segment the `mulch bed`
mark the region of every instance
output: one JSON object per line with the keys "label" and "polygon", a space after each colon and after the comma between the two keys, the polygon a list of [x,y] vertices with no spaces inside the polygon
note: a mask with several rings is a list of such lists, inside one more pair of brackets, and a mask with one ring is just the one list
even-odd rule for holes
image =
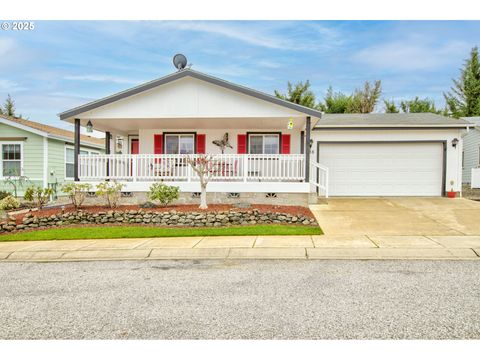
{"label": "mulch bed", "polygon": [[[191,204],[187,205],[173,205],[165,207],[147,208],[141,208],[137,205],[121,205],[113,209],[105,206],[82,206],[80,210],[91,213],[107,212],[108,211],[142,210],[146,212],[168,212],[174,210],[178,212],[216,212],[233,210],[238,211],[248,211],[256,209],[263,213],[284,213],[297,216],[306,216],[314,219],[314,217],[309,208],[301,206],[287,206],[275,205],[253,204],[248,208],[240,208],[227,204],[215,204],[209,205],[208,209],[203,210],[199,209],[197,204]],[[25,215],[30,214],[39,217],[43,217],[58,214],[62,211],[61,207],[57,207],[53,208],[48,208],[15,215],[11,215],[16,219],[16,224],[21,224]],[[72,205],[64,206],[64,212],[71,212],[76,211]]]}

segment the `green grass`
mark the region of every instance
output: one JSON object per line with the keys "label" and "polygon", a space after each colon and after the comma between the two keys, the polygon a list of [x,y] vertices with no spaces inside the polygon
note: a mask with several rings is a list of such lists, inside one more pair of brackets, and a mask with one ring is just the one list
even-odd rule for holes
{"label": "green grass", "polygon": [[15,233],[0,236],[0,241],[15,241],[22,240],[26,241],[43,240],[58,240],[91,239],[126,238],[165,237],[217,236],[233,236],[256,235],[319,235],[323,234],[322,230],[318,227],[309,226],[287,225],[256,225],[254,226],[241,226],[221,228],[170,228],[115,226],[107,227],[89,227],[67,228],[59,228]]}

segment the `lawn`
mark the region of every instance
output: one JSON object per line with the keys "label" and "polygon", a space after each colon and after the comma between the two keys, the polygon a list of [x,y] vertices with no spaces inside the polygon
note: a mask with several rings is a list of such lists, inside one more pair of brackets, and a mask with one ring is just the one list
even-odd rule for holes
{"label": "lawn", "polygon": [[100,227],[59,228],[15,233],[0,236],[0,241],[35,240],[58,240],[91,239],[126,238],[167,237],[215,236],[233,236],[256,235],[322,235],[323,233],[319,227],[290,225],[256,225],[252,226],[242,226],[218,228],[172,228],[150,227],[136,227],[122,226]]}

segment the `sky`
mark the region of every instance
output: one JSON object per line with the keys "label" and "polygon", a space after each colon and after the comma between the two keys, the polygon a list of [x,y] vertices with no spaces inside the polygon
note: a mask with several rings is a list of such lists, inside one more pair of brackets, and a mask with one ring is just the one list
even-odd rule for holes
{"label": "sky", "polygon": [[[293,82],[309,80],[318,100],[322,100],[328,87],[332,86],[334,90],[349,93],[362,86],[365,80],[382,80],[384,99],[400,101],[417,96],[431,98],[442,108],[444,104],[442,93],[448,90],[472,47],[480,44],[480,21],[257,21],[251,22],[223,21],[36,21],[34,31],[0,30],[0,102],[10,94],[15,101],[18,113],[31,120],[65,128],[70,126],[59,120],[58,113],[82,104],[169,74],[177,70],[172,65],[173,54],[184,53],[193,69],[271,94],[276,89],[284,91],[288,80]],[[377,111],[384,110],[380,104]]]}

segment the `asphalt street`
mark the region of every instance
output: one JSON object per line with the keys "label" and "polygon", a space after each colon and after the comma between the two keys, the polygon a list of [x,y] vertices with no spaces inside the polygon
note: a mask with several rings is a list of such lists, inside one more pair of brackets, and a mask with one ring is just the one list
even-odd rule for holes
{"label": "asphalt street", "polygon": [[272,261],[151,261],[66,262],[62,263],[0,263],[0,339],[480,339],[480,261]]}

